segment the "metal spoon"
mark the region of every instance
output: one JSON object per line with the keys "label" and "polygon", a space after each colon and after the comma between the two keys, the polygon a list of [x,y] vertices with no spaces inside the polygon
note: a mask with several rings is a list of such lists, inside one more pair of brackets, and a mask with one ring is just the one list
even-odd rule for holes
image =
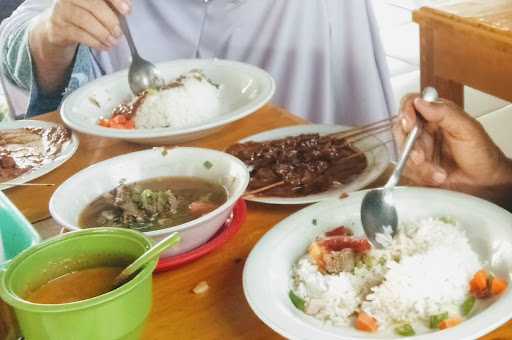
{"label": "metal spoon", "polygon": [[113,288],[119,287],[126,282],[135,274],[145,266],[149,262],[159,255],[164,251],[173,246],[177,244],[181,241],[180,235],[176,232],[174,232],[153,246],[145,252],[127,267],[114,279],[113,284]]}
{"label": "metal spoon", "polygon": [[132,57],[132,61],[129,70],[128,79],[129,77],[129,85],[133,93],[136,95],[149,88],[158,88],[164,86],[165,83],[163,78],[154,64],[140,57],[136,47],[126,20],[125,16],[119,15],[120,26],[126,38]]}
{"label": "metal spoon", "polygon": [[[381,248],[385,246],[376,240],[377,234],[389,234],[394,237],[397,233],[398,219],[397,213],[393,199],[393,189],[398,183],[402,172],[417,138],[420,134],[422,129],[422,123],[420,119],[416,119],[416,125],[409,134],[406,140],[403,152],[390,178],[383,188],[375,189],[367,192],[363,199],[361,207],[361,217],[363,228],[368,238],[376,248]],[[427,86],[422,93],[422,98],[427,101],[434,102],[439,98],[436,89]]]}

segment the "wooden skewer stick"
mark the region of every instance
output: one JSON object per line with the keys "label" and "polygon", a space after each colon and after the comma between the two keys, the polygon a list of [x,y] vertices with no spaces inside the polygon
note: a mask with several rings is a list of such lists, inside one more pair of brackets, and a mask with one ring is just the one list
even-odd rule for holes
{"label": "wooden skewer stick", "polygon": [[391,117],[393,118],[388,118],[378,121],[374,122],[358,127],[357,127],[347,130],[337,132],[326,135],[328,137],[338,137],[345,138],[350,136],[357,135],[364,133],[368,131],[372,131],[372,129],[383,126],[392,126],[394,119],[395,121],[395,117]]}
{"label": "wooden skewer stick", "polygon": [[380,124],[364,130],[355,131],[347,134],[341,134],[337,136],[330,136],[336,138],[349,139],[359,137],[359,138],[363,138],[367,135],[371,133],[378,132],[378,133],[383,132],[387,130],[391,130],[391,129],[393,125],[391,123],[388,123],[384,124]]}
{"label": "wooden skewer stick", "polygon": [[55,184],[45,183],[24,183],[6,182],[1,182],[0,185],[4,185],[21,186],[43,186],[48,187],[55,186]]}
{"label": "wooden skewer stick", "polygon": [[246,192],[244,196],[252,196],[261,192],[263,192],[271,189],[282,185],[285,184],[285,181],[281,181],[279,182],[278,182],[256,189],[252,191]]}
{"label": "wooden skewer stick", "polygon": [[[377,136],[382,133],[389,131],[389,127],[381,127],[381,128],[373,130],[374,131],[365,132],[365,134],[363,135],[356,136],[352,136],[344,138],[346,141],[345,145],[349,145],[366,139],[373,136]],[[353,138],[356,137],[358,138]]]}

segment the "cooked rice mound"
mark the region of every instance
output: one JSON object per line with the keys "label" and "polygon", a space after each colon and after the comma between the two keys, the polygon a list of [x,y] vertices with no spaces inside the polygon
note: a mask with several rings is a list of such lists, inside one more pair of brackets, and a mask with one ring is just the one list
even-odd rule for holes
{"label": "cooked rice mound", "polygon": [[379,329],[384,330],[402,322],[407,322],[417,325],[425,325],[431,316],[445,312],[460,313],[460,307],[468,296],[469,283],[474,273],[481,269],[482,265],[477,255],[471,248],[465,232],[458,223],[444,219],[428,218],[415,223],[401,224],[399,234],[393,239],[391,247],[383,250],[372,249],[370,254],[375,260],[372,266],[357,267],[351,272],[342,272],[338,274],[322,274],[308,255],[303,256],[292,269],[292,288],[297,295],[306,301],[306,313],[324,321],[337,325],[350,325],[353,321],[352,316],[361,310],[372,316],[378,321]]}
{"label": "cooked rice mound", "polygon": [[191,126],[202,123],[218,116],[221,114],[220,99],[220,86],[209,80],[201,71],[195,70],[187,73],[180,77],[172,83],[162,89],[156,90],[149,90],[142,102],[134,113],[134,120],[136,129],[146,129],[172,127],[177,128]]}

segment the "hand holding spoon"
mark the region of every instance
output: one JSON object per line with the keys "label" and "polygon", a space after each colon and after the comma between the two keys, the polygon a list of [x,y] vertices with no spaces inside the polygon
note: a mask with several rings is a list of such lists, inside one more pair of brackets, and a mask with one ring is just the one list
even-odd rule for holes
{"label": "hand holding spoon", "polygon": [[[416,125],[407,137],[402,154],[390,178],[383,188],[375,189],[367,192],[363,199],[361,207],[361,217],[363,228],[368,238],[373,245],[379,248],[385,246],[377,240],[377,234],[395,236],[397,232],[398,222],[397,212],[393,200],[393,189],[398,183],[402,172],[417,138],[420,134],[422,129],[422,123],[420,119],[416,119]],[[438,100],[438,93],[433,87],[426,87],[422,94],[422,98],[427,101],[432,102]]]}
{"label": "hand holding spoon", "polygon": [[180,236],[176,231],[154,245],[139,257],[127,267],[114,279],[113,283],[113,287],[116,288],[120,286],[126,282],[135,274],[140,270],[149,262],[159,255],[164,251],[177,244],[182,240]]}

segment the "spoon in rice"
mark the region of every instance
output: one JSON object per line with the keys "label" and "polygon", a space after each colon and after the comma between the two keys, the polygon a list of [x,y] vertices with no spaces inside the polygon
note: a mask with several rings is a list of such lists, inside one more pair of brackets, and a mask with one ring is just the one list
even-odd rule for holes
{"label": "spoon in rice", "polygon": [[131,53],[132,59],[128,75],[130,90],[136,95],[149,88],[161,88],[165,83],[159,71],[155,65],[141,57],[140,56],[134,42],[126,19],[124,15],[119,15],[120,26],[127,41]]}
{"label": "spoon in rice", "polygon": [[[421,133],[423,126],[422,120],[416,119],[416,125],[409,134],[406,139],[403,151],[388,182],[381,188],[375,189],[367,192],[363,199],[361,207],[361,219],[364,231],[369,241],[378,248],[386,247],[390,241],[392,237],[396,235],[398,226],[398,218],[396,208],[393,199],[393,192],[395,187],[398,183],[402,172],[417,138]],[[438,100],[438,94],[435,88],[431,87],[426,87],[422,94],[423,101],[434,102]]]}

